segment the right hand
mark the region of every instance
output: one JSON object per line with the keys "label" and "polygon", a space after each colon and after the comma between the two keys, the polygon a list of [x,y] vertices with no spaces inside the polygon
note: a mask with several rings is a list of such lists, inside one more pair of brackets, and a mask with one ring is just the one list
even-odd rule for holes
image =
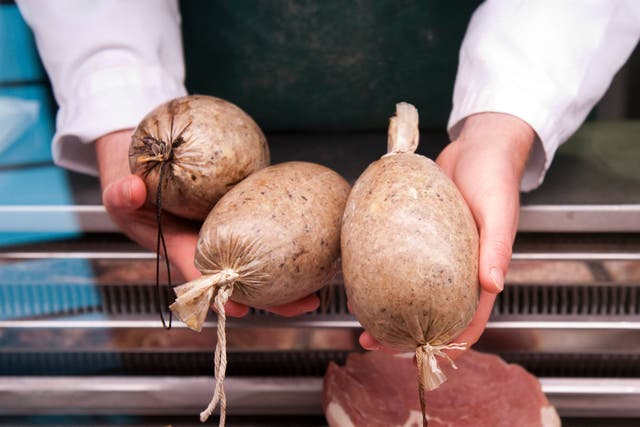
{"label": "right hand", "polygon": [[[129,167],[128,151],[133,131],[129,129],[108,134],[96,140],[96,151],[103,195],[103,203],[111,218],[124,234],[145,248],[155,252],[157,239],[156,207],[146,203],[146,185],[140,177],[131,173]],[[192,222],[185,220],[163,211],[162,216],[162,228],[170,260],[188,282],[202,275],[194,266],[194,260],[199,228]],[[268,309],[277,314],[289,317],[315,310],[319,304],[318,296],[311,295],[297,301]],[[247,306],[229,300],[225,306],[226,315],[240,317],[248,312]]]}

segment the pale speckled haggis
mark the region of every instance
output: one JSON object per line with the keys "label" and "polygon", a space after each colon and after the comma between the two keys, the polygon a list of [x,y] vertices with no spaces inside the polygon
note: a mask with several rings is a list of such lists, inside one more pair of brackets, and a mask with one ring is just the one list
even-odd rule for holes
{"label": "pale speckled haggis", "polygon": [[389,152],[369,166],[354,184],[346,205],[341,236],[342,267],[346,291],[353,312],[364,328],[383,345],[401,351],[416,351],[421,397],[424,389],[434,389],[446,379],[437,365],[436,355],[442,355],[443,346],[462,347],[450,342],[467,327],[475,312],[478,299],[478,257],[479,241],[477,227],[466,203],[454,184],[432,160],[414,153],[419,136],[417,111],[409,104],[402,103],[397,105],[397,116],[392,118],[389,129]]}
{"label": "pale speckled haggis", "polygon": [[181,217],[196,220],[203,220],[220,197],[236,184],[254,172],[269,165],[270,155],[265,136],[251,117],[234,104],[215,97],[200,95],[191,95],[172,100],[159,106],[148,114],[140,123],[133,134],[129,154],[130,170],[145,179],[148,202],[155,204],[161,168],[165,168],[163,180],[161,207],[165,210]]}
{"label": "pale speckled haggis", "polygon": [[330,169],[320,165],[306,162],[288,162],[268,167],[255,173],[243,181],[221,199],[211,212],[202,226],[196,251],[196,265],[203,274],[210,274],[226,269],[232,269],[239,274],[231,300],[259,308],[283,304],[299,299],[319,289],[336,273],[340,251],[339,239],[342,215],[350,187],[346,180]]}
{"label": "pale speckled haggis", "polygon": [[475,224],[465,203],[455,187],[430,159],[416,154],[398,154],[380,159],[367,168],[354,185],[346,207],[342,232],[342,266],[347,294],[354,313],[367,331],[384,345],[403,351],[415,350],[416,346],[423,344],[440,345],[448,343],[466,327],[475,312],[478,293],[477,265],[478,253],[478,238]]}
{"label": "pale speckled haggis", "polygon": [[341,221],[350,186],[339,174],[321,165],[303,162],[288,162],[262,169],[248,177],[223,196],[207,217],[201,229],[196,250],[196,266],[203,273],[202,277],[176,288],[177,299],[170,309],[193,330],[200,330],[212,301],[218,312],[218,342],[216,350],[216,390],[209,406],[200,416],[205,420],[219,401],[224,414],[225,399],[222,384],[226,362],[224,325],[225,317],[223,304],[228,299],[254,307],[263,308],[292,302],[310,294],[324,286],[336,273],[339,265]]}

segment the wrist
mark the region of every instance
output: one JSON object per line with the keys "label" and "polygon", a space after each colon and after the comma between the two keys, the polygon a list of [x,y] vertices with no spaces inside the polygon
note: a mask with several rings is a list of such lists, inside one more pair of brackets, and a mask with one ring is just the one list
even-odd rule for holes
{"label": "wrist", "polygon": [[117,131],[104,135],[96,140],[95,147],[101,184],[103,190],[111,183],[119,179],[131,174],[129,164],[128,153],[133,129],[126,129]]}
{"label": "wrist", "polygon": [[531,126],[523,120],[510,114],[493,112],[486,112],[472,115],[466,118],[460,131],[458,140],[462,145],[490,144],[509,158],[515,174],[520,177],[524,170],[529,154],[533,146],[536,136],[535,132]]}

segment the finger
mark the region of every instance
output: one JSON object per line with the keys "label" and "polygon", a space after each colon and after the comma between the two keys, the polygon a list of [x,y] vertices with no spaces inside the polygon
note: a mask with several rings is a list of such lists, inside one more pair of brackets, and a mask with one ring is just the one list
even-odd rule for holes
{"label": "finger", "polygon": [[505,276],[511,259],[513,243],[517,229],[519,207],[518,194],[512,194],[508,191],[495,191],[488,200],[486,200],[476,210],[476,220],[479,226],[480,232],[479,279],[481,287],[488,292],[497,293],[501,292],[504,287]]}
{"label": "finger", "polygon": [[[478,340],[484,331],[489,318],[491,314],[496,297],[495,293],[482,290],[479,299],[478,307],[468,327],[456,338],[451,343],[466,343],[467,349],[471,348]],[[446,353],[454,359],[462,354],[465,350],[447,350]]]}
{"label": "finger", "polygon": [[313,294],[291,303],[285,304],[278,306],[270,307],[266,310],[285,317],[292,317],[309,312],[317,310],[320,304],[320,299],[314,294]]}
{"label": "finger", "polygon": [[374,338],[367,332],[365,330],[359,337],[359,343],[364,349],[372,351],[376,351],[381,349],[382,345]]}
{"label": "finger", "polygon": [[225,313],[232,317],[242,317],[246,315],[249,311],[249,307],[245,305],[229,300],[225,305]]}
{"label": "finger", "polygon": [[177,233],[172,235],[166,240],[167,250],[171,264],[177,268],[186,281],[191,281],[201,276],[200,271],[196,268],[194,263],[197,241],[198,237],[196,233],[187,231],[183,233]]}
{"label": "finger", "polygon": [[[230,300],[224,305],[225,315],[232,317],[242,317],[246,315],[249,311],[249,307],[243,304]],[[216,307],[212,303],[211,306],[212,310],[217,313]]]}
{"label": "finger", "polygon": [[141,178],[135,175],[129,175],[108,185],[103,192],[103,203],[107,211],[116,215],[126,213],[137,210],[144,205],[146,198],[146,187]]}
{"label": "finger", "polygon": [[375,351],[387,354],[392,354],[394,355],[399,353],[399,352],[383,345],[369,334],[369,333],[365,331],[360,335],[359,340],[360,345],[366,350]]}

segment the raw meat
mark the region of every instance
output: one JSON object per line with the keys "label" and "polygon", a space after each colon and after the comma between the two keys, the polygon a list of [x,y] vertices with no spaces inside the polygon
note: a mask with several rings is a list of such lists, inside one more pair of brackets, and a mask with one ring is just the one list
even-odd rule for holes
{"label": "raw meat", "polygon": [[[542,391],[538,380],[518,365],[508,364],[496,356],[469,350],[456,360],[457,370],[450,368],[448,363],[440,363],[448,378],[439,388],[425,394],[429,427],[513,427],[551,427],[560,426],[560,419]],[[342,368],[332,362],[324,378],[323,407],[330,427],[422,427],[422,417],[417,389],[417,373],[413,355],[391,355],[377,352],[362,354],[351,354]]]}

